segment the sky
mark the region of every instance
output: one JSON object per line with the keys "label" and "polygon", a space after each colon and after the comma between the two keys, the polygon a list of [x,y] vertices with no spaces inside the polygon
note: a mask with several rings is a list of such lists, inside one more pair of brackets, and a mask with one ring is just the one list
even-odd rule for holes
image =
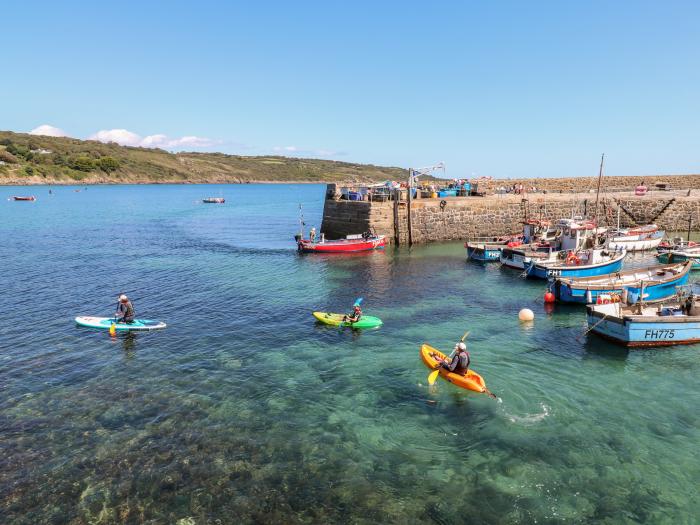
{"label": "sky", "polygon": [[245,155],[284,155],[417,168],[445,162],[447,177],[535,177],[596,175],[602,152],[606,154],[606,175],[631,175],[700,172],[700,2],[592,1],[337,2],[207,2],[78,2],[1,2],[0,129],[87,138],[173,150],[215,151]]}

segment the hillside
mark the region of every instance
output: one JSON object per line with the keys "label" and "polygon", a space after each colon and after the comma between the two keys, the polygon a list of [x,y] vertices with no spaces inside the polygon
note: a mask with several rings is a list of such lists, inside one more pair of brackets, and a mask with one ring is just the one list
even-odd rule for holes
{"label": "hillside", "polygon": [[112,143],[42,136],[0,131],[0,184],[37,184],[46,183],[59,184],[82,183],[224,183],[269,182],[325,182],[348,181],[365,182],[404,179],[407,175],[404,169],[315,159],[305,159],[276,156],[241,156],[216,153],[172,153],[159,149],[127,147]]}

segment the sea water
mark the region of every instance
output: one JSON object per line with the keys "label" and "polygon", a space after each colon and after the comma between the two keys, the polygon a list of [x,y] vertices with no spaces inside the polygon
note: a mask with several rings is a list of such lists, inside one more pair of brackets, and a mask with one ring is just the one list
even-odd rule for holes
{"label": "sea water", "polygon": [[[462,244],[452,243],[340,256],[297,255],[293,237],[298,231],[300,203],[307,228],[320,225],[325,187],[319,185],[151,186],[65,187],[0,188],[0,248],[2,307],[0,318],[0,514],[4,523],[506,523],[692,523],[699,515],[699,346],[628,351],[587,334],[583,307],[558,305],[548,312],[542,303],[544,282],[521,279],[518,271],[466,262]],[[448,352],[467,329],[473,368],[481,373],[498,400],[462,390],[440,380],[431,388],[418,349],[424,341]],[[75,327],[76,315],[110,316],[122,291],[132,297],[138,317],[165,321],[169,326],[160,332],[117,335]],[[356,332],[315,324],[311,310],[346,312],[362,296],[364,311],[385,321],[379,330]],[[517,313],[524,306],[535,311],[534,323],[519,323]],[[4,200],[14,194],[36,194],[36,203]],[[200,203],[207,196],[225,196],[224,205]],[[636,256],[629,265],[653,264],[653,258]]]}

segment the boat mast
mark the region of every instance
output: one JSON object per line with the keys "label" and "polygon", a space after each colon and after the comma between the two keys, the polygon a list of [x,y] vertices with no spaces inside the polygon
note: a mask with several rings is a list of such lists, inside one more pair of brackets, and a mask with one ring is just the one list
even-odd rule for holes
{"label": "boat mast", "polygon": [[299,207],[299,217],[300,229],[299,236],[300,234],[300,239],[303,239],[304,229],[304,220],[302,208],[302,204],[300,202]]}
{"label": "boat mast", "polygon": [[594,218],[594,222],[597,229],[598,223],[598,211],[599,197],[603,172],[604,152],[601,157],[601,161],[600,165],[598,181],[597,186],[597,190],[595,207]]}

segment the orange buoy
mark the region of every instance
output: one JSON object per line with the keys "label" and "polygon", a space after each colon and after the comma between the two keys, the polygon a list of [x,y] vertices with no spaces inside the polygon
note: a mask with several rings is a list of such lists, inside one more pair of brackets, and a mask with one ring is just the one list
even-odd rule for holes
{"label": "orange buoy", "polygon": [[544,295],[544,302],[547,303],[554,303],[555,301],[555,296],[551,291],[547,291]]}

